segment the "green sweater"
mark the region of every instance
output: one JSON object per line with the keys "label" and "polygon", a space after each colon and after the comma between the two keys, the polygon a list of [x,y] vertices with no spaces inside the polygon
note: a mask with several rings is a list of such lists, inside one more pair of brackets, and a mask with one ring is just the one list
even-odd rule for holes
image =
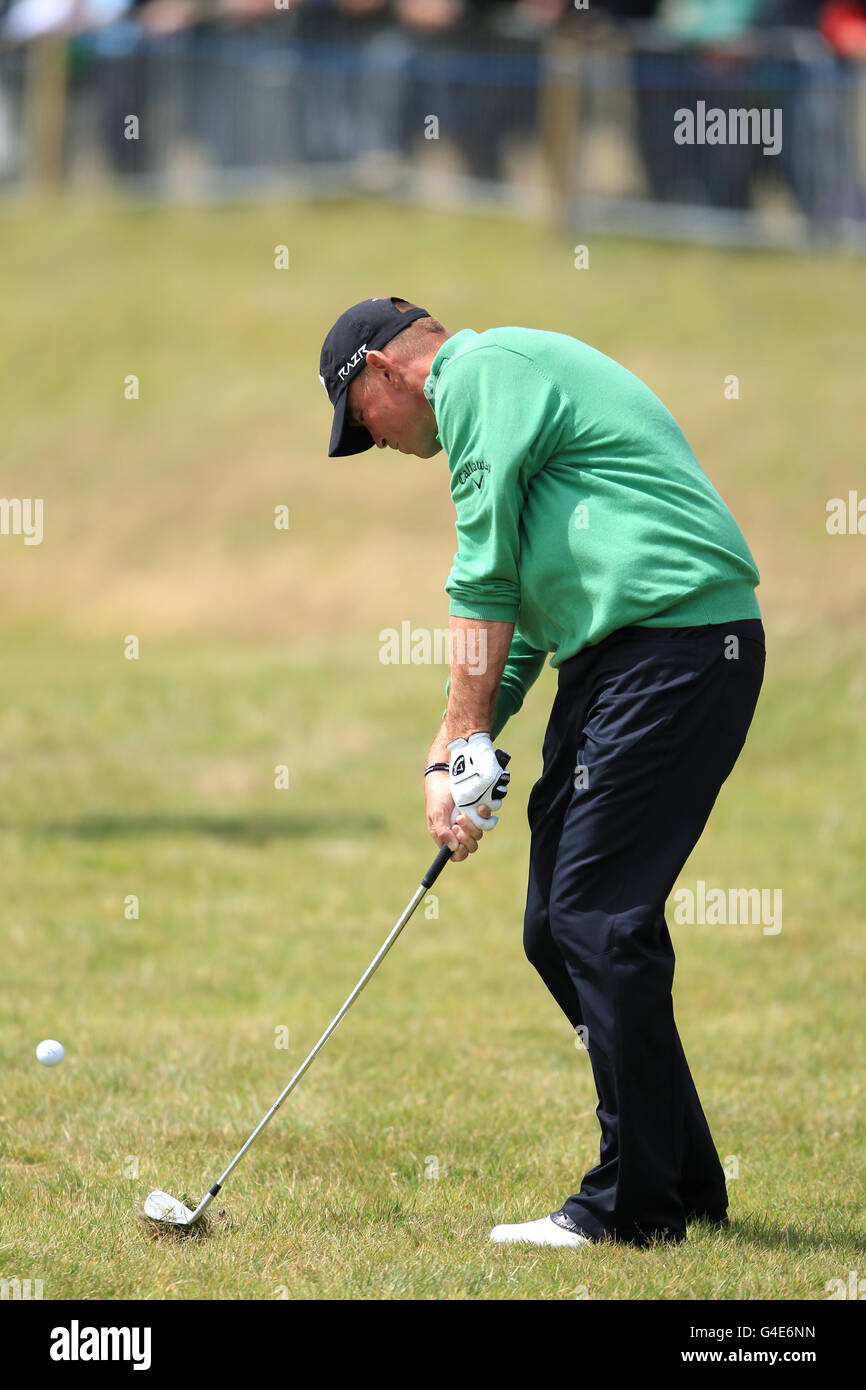
{"label": "green sweater", "polygon": [[675,419],[649,389],[624,367],[576,338],[545,331],[506,326],[481,333],[466,328],[450,337],[438,351],[423,389],[436,417],[439,440],[447,454],[459,546],[446,585],[452,616],[516,623],[497,702],[492,737],[517,712],[549,653],[554,667],[625,625],[679,627],[761,617],[754,591],[760,574],[733,516],[702,470]]}

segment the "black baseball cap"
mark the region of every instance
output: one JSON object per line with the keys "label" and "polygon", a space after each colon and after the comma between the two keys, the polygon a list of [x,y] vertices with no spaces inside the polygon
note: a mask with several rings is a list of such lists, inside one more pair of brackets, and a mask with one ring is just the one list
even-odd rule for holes
{"label": "black baseball cap", "polygon": [[348,390],[351,382],[364,368],[368,351],[381,349],[412,322],[422,317],[430,317],[427,310],[416,307],[402,312],[395,303],[401,296],[371,298],[352,306],[341,315],[328,333],[321,350],[319,377],[334,408],[334,413],[328,453],[329,457],[357,454],[373,447],[374,441],[366,428],[351,424],[346,418]]}

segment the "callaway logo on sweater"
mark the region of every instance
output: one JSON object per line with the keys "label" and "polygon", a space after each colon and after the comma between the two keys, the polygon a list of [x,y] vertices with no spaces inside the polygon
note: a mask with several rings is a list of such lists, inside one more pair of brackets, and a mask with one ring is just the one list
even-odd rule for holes
{"label": "callaway logo on sweater", "polygon": [[447,453],[459,546],[445,587],[454,616],[516,623],[493,724],[494,738],[519,707],[550,653],[554,667],[625,625],[680,627],[761,617],[754,591],[760,576],[738,525],[700,466],[674,418],[648,387],[621,365],[575,338],[545,331],[508,327],[478,333],[468,328],[449,337],[436,355],[423,390],[436,415],[439,440]]}

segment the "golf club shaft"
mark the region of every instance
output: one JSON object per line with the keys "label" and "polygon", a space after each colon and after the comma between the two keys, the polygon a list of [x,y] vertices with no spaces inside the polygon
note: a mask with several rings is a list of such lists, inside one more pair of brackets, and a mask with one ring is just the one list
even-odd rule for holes
{"label": "golf club shaft", "polygon": [[318,1041],[280,1095],[213,1186],[194,1211],[190,1224],[197,1220],[220,1190],[223,1184],[315,1059],[389,951],[411,917],[423,896],[436,880],[453,853],[447,846],[443,846],[423,878],[404,911],[368,968]]}

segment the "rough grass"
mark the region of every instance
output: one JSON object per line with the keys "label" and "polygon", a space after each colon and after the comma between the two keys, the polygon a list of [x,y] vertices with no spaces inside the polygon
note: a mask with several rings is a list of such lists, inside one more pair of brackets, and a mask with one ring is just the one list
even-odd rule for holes
{"label": "rough grass", "polygon": [[[1,537],[4,660],[0,666],[0,846],[4,867],[4,993],[0,1277],[43,1278],[46,1298],[824,1299],[827,1282],[863,1268],[862,1050],[864,694],[866,539],[826,536],[824,502],[855,487],[856,316],[845,312],[861,269],[840,259],[751,256],[597,240],[588,273],[572,270],[569,244],[531,228],[366,205],[154,213],[112,208],[3,213],[5,494],[45,497],[43,546]],[[423,831],[419,767],[443,707],[443,669],[379,663],[382,627],[443,626],[453,529],[443,465],[381,455],[326,461],[327,405],[315,375],[319,340],[337,311],[368,292],[409,294],[455,326],[529,321],[575,332],[634,367],[671,406],[743,526],[761,567],[769,651],[768,677],[750,742],[681,881],[783,887],[784,928],[675,926],[678,1025],[723,1158],[735,1167],[729,1232],[696,1227],[682,1247],[637,1251],[601,1246],[575,1253],[491,1248],[490,1225],[550,1211],[576,1188],[598,1145],[589,1062],[523,956],[520,937],[527,845],[525,811],[555,677],[547,670],[502,740],[514,756],[508,813],[471,862],[449,868],[413,922],[337,1034],[217,1199],[205,1239],[153,1241],[135,1217],[152,1186],[196,1203],[282,1088],[382,942],[436,850]],[[33,1049],[47,1035],[67,1046],[62,1067],[40,1069]],[[269,269],[278,241],[290,243],[292,271]],[[140,374],[141,400],[123,401],[123,377]],[[292,509],[288,534],[271,526],[277,503]],[[740,400],[724,400],[723,377],[740,375]],[[140,637],[140,660],[123,659],[128,634]],[[289,766],[289,790],[274,790],[276,765]]]}

